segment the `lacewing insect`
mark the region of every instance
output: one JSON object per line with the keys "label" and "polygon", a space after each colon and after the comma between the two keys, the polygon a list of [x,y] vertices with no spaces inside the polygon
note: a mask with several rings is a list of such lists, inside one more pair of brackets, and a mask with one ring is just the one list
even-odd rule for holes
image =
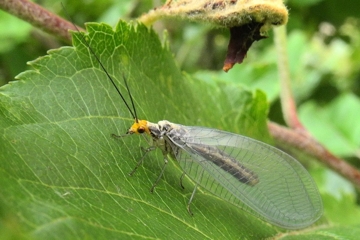
{"label": "lacewing insect", "polygon": [[188,204],[188,210],[191,214],[190,205],[198,186],[256,216],[275,225],[289,229],[295,229],[307,227],[319,219],[322,213],[322,202],[316,186],[310,175],[300,163],[288,154],[272,146],[244,136],[219,130],[203,127],[185,126],[164,120],[154,123],[138,118],[132,96],[125,77],[123,77],[130,103],[128,103],[101,61],[82,33],[77,30],[81,41],[89,50],[107,76],[124,103],[134,120],[134,122],[125,135],[118,136],[113,134],[113,137],[121,137],[134,134],[140,134],[149,136],[150,142],[150,147],[146,149],[144,154],[130,175],[140,166],[147,153],[159,148],[164,156],[164,164],[158,177],[151,188],[151,192],[161,178],[169,158],[176,159],[185,174],[196,183]]}

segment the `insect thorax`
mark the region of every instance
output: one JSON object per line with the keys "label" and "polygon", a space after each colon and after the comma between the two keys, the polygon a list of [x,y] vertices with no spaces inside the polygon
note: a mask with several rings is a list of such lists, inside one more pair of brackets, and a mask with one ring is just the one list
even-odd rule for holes
{"label": "insect thorax", "polygon": [[148,127],[150,131],[152,140],[153,140],[153,146],[158,147],[162,150],[164,154],[167,153],[173,154],[174,150],[178,148],[177,144],[182,144],[182,142],[181,138],[185,135],[186,131],[186,130],[181,127],[181,125],[175,124],[170,122],[166,120],[161,120],[163,121],[159,121],[156,125],[155,123],[148,122]]}

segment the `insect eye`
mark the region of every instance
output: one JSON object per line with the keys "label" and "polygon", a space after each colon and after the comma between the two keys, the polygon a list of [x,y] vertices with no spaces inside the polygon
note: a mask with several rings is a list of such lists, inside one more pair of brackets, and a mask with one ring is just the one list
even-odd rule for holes
{"label": "insect eye", "polygon": [[138,130],[138,134],[139,132],[140,134],[145,132],[145,128],[144,127],[140,127],[136,130]]}

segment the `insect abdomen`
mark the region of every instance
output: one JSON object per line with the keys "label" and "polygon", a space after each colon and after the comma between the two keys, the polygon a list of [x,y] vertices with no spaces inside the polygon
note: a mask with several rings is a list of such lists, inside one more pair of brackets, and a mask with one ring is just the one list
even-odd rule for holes
{"label": "insect abdomen", "polygon": [[247,168],[236,161],[227,154],[217,148],[200,144],[188,144],[188,146],[195,150],[195,151],[205,159],[210,161],[222,169],[230,174],[241,182],[247,184],[251,186],[256,185],[259,181],[258,176],[253,172]]}

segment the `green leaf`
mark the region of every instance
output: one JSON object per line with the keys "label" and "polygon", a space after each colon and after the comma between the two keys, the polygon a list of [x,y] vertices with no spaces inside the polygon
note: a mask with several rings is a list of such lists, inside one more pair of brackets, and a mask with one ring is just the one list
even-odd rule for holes
{"label": "green leaf", "polygon": [[315,239],[319,240],[340,239],[358,239],[358,237],[360,233],[360,226],[358,225],[352,225],[348,226],[339,226],[325,227],[311,230],[307,232],[298,233],[296,232],[290,233],[277,238],[277,239],[288,240],[310,240]]}
{"label": "green leaf", "polygon": [[[55,50],[31,63],[34,69],[20,74],[18,80],[0,88],[0,183],[1,187],[0,199],[4,207],[14,214],[23,235],[41,239],[130,239],[145,238],[156,239],[207,239],[263,238],[273,236],[281,230],[246,213],[230,204],[199,189],[191,205],[194,216],[188,214],[186,206],[195,184],[189,180],[184,180],[185,190],[179,186],[181,170],[174,160],[169,163],[153,194],[149,192],[164,164],[162,155],[159,151],[150,153],[143,164],[131,178],[128,174],[132,171],[143,154],[139,146],[147,146],[146,141],[139,136],[124,137],[119,140],[111,139],[111,134],[121,134],[126,132],[133,122],[131,115],[87,46],[81,42],[80,33],[75,33],[74,47],[65,47]],[[109,26],[101,24],[87,24],[88,35],[87,40],[123,94],[128,99],[122,76],[127,77],[139,118],[154,121],[166,119],[180,124],[206,126],[234,132],[269,141],[266,126],[267,103],[264,94],[260,92],[250,93],[236,86],[222,83],[209,84],[183,75],[174,62],[172,54],[159,41],[155,33],[140,25],[135,27],[120,21],[114,32]]]}
{"label": "green leaf", "polygon": [[357,206],[355,197],[350,194],[343,193],[340,198],[336,198],[329,195],[324,195],[324,203],[326,208],[329,209],[325,214],[328,220],[333,223],[341,224],[345,225],[356,224],[360,226],[360,208]]}
{"label": "green leaf", "polygon": [[334,153],[340,156],[359,156],[360,134],[360,124],[358,120],[358,114],[360,111],[360,101],[358,97],[350,93],[344,93],[325,106],[321,106],[313,102],[308,102],[302,105],[299,110],[299,114],[302,121],[306,127],[318,140]]}

